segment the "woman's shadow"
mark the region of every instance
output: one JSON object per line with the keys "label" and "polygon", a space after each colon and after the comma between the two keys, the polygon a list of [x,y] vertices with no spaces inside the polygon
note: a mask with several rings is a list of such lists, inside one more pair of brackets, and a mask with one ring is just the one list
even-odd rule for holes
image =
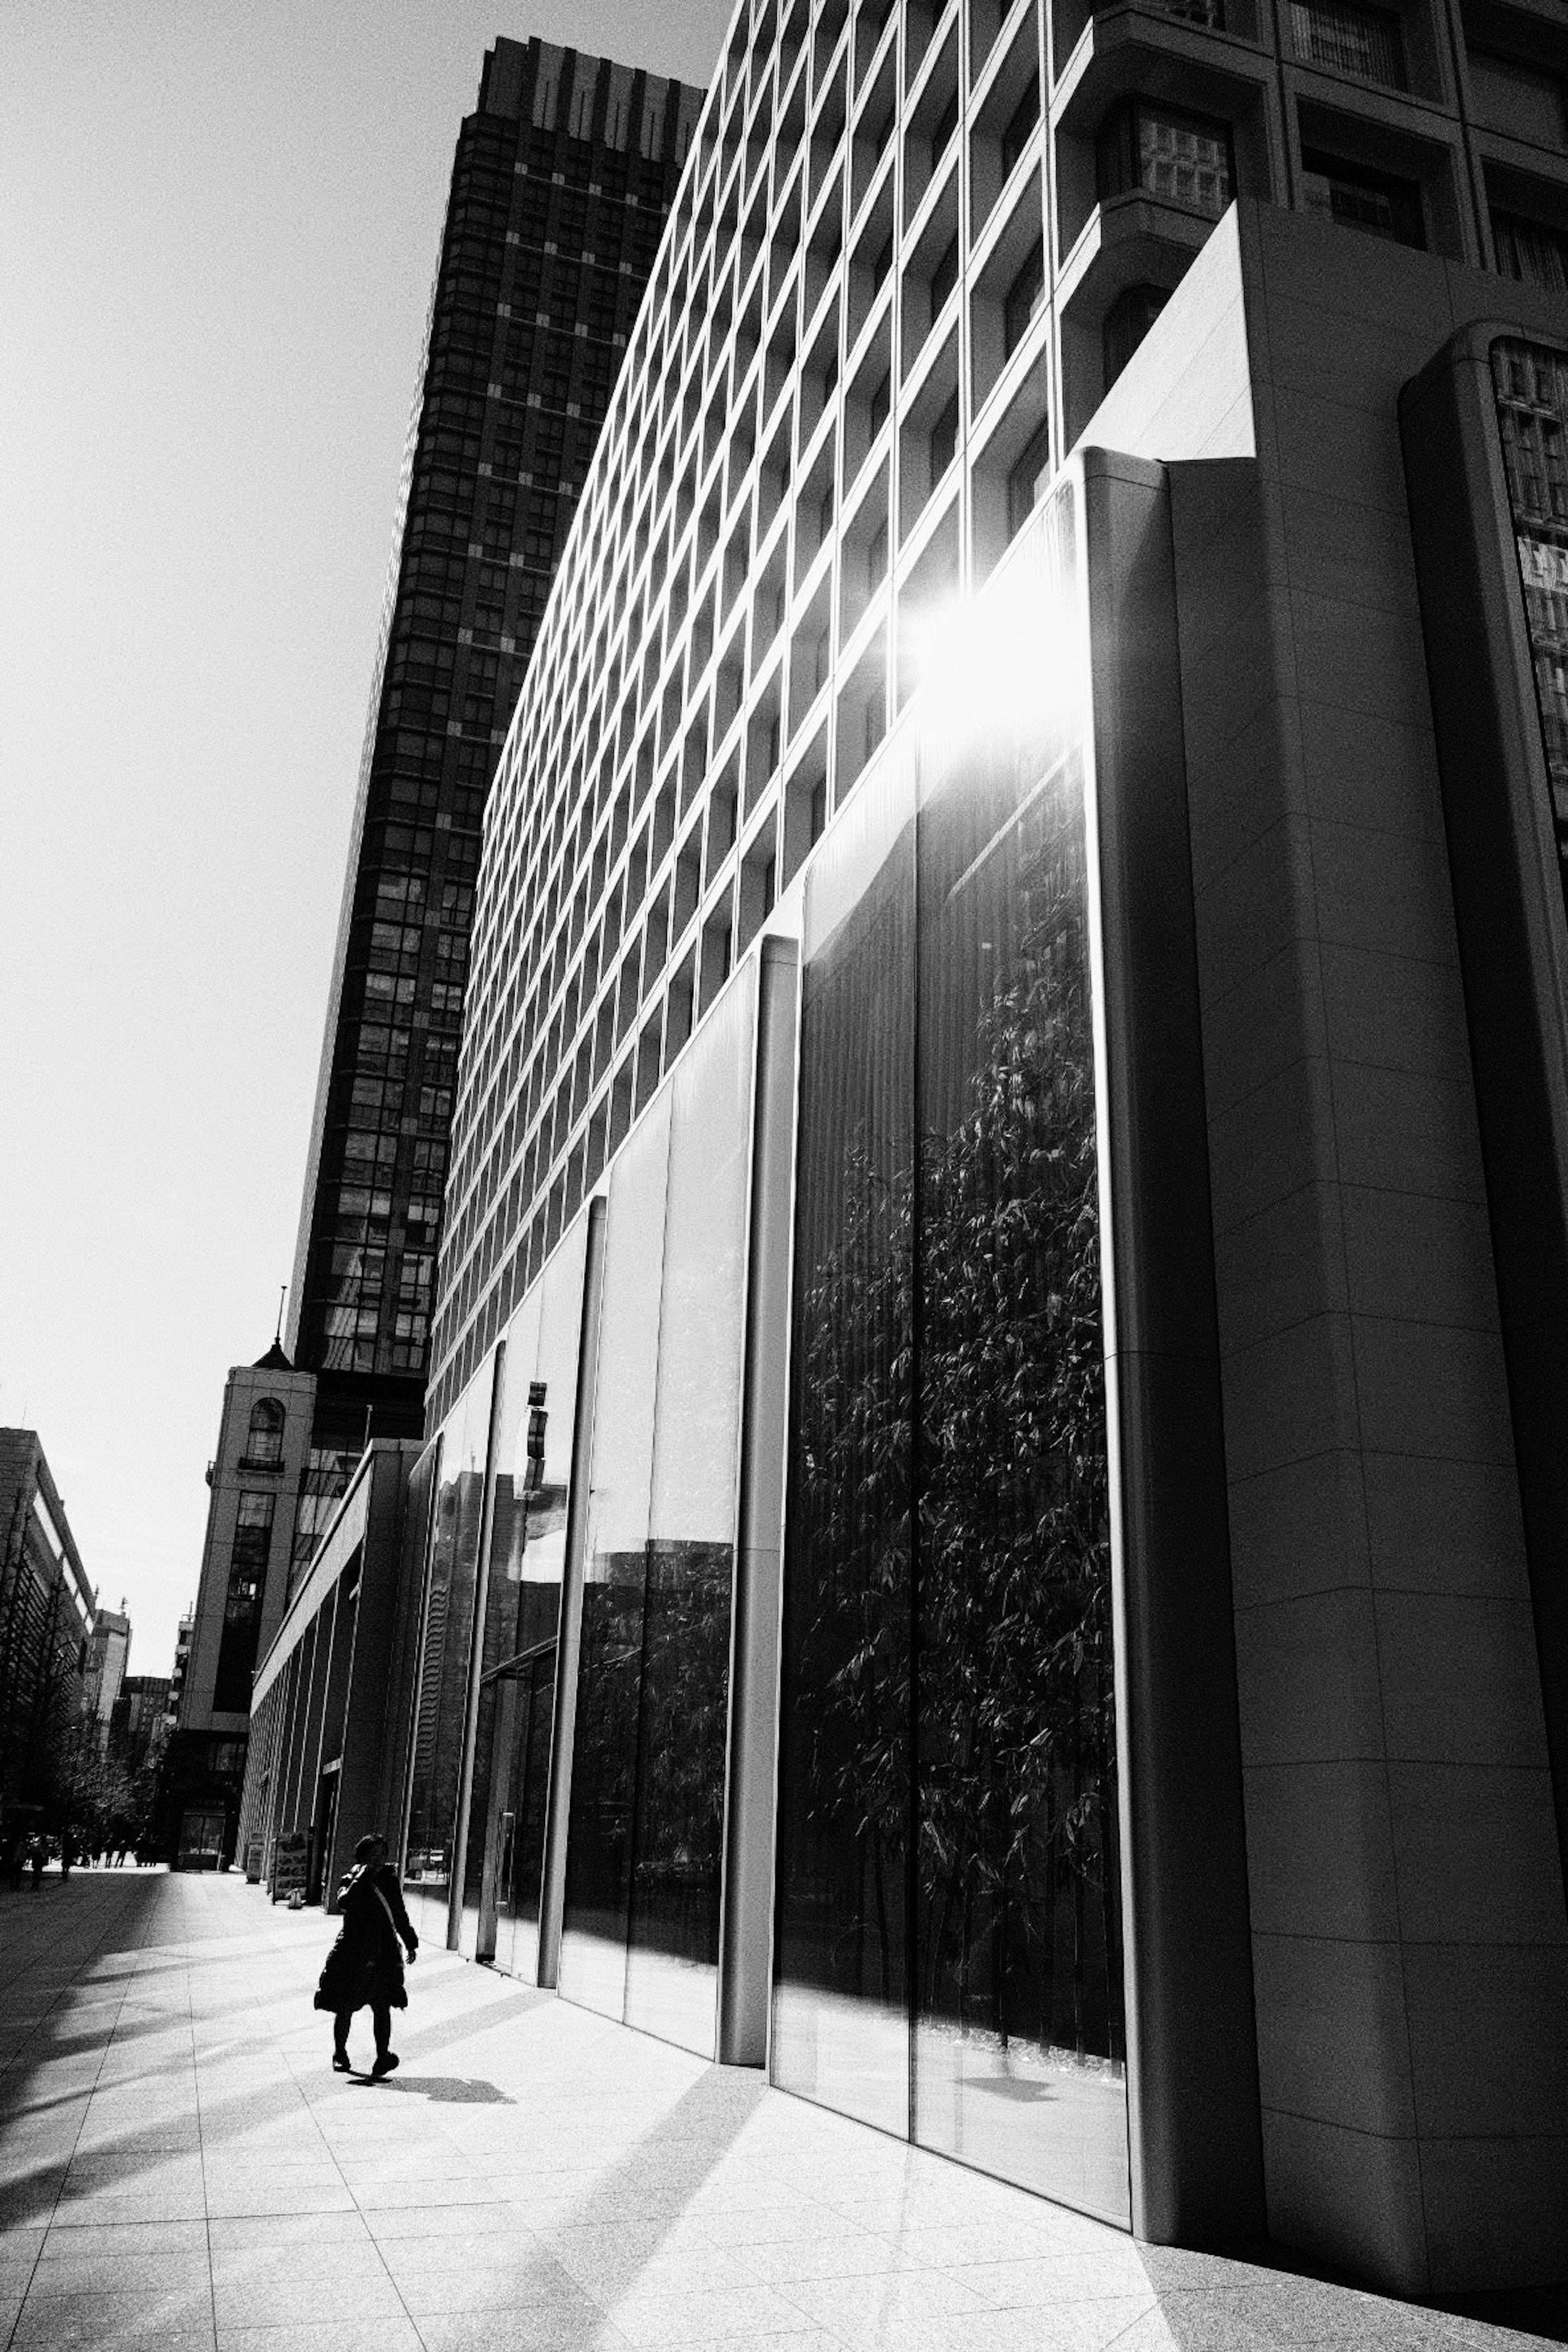
{"label": "woman's shadow", "polygon": [[514,2105],[516,2101],[491,2083],[481,2079],[456,2076],[374,2077],[365,2073],[353,2076],[356,2084],[379,2091],[419,2096],[439,2103]]}

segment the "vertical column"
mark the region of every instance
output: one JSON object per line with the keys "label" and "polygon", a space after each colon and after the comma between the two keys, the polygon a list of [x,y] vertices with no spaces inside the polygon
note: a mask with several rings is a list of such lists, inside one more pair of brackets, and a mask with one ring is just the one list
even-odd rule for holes
{"label": "vertical column", "polygon": [[582,1626],[584,1567],[589,1498],[589,1467],[592,1456],[592,1412],[596,1379],[606,1203],[601,1199],[590,1202],[584,1286],[582,1331],[574,1412],[574,1439],[565,1539],[539,1935],[538,1984],[553,1988],[557,1979],[565,1881],[565,1868]]}
{"label": "vertical column", "polygon": [[761,2065],[766,2053],[771,1943],[773,1830],[789,1315],[789,1288],[799,959],[793,942],[768,939],[761,950],[752,1160],[742,1417],[741,1433],[720,1959],[718,2054],[723,2063]]}
{"label": "vertical column", "polygon": [[1163,467],[1090,449],[1082,459],[1092,697],[1091,873],[1098,864],[1100,945],[1095,974],[1112,1512],[1133,2225],[1148,2240],[1199,2244],[1254,2238],[1263,2230],[1262,2160],[1210,1191],[1171,523]]}

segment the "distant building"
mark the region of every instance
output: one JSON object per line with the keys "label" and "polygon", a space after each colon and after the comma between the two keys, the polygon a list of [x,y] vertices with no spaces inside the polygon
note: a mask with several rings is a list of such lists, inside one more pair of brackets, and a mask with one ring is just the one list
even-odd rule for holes
{"label": "distant building", "polygon": [[110,1728],[110,1749],[132,1771],[138,1771],[159,1760],[170,1729],[171,1676],[125,1676],[112,1711]]}
{"label": "distant building", "polygon": [[416,1590],[428,1508],[429,1481],[409,1486],[419,1446],[375,1442],[366,1450],[306,1573],[296,1584],[276,1634],[259,1663],[254,1688],[251,1734],[238,1849],[247,1877],[264,1881],[276,1899],[298,1887],[310,1902],[330,1901],[360,1837],[379,1827],[395,1838],[400,1829],[408,1684],[416,1631],[396,1607],[399,1589]]}
{"label": "distant building", "polygon": [[702,94],[674,82],[539,41],[498,40],[485,58],[476,110],[460,127],[408,446],[331,989],[285,1339],[293,1364],[320,1377],[296,1560],[310,1557],[320,1507],[331,1508],[370,1438],[420,1436],[432,1300],[485,796],[668,215]]}
{"label": "distant building", "polygon": [[229,1371],[216,1454],[207,1473],[211,1494],[199,1586],[184,1659],[176,1658],[177,1720],[164,1761],[160,1825],[167,1857],[175,1867],[214,1867],[233,1858],[254,1667],[282,1615],[289,1583],[293,1534],[308,1468],[315,1382],[310,1374],[295,1371],[277,1342],[258,1363]]}
{"label": "distant building", "polygon": [[172,1733],[177,1723],[180,1701],[188,1667],[195,1628],[195,1607],[184,1613],[177,1628],[175,1652],[166,1700],[165,1719],[167,1731]]}
{"label": "distant building", "polygon": [[87,1666],[83,1680],[83,1712],[94,1721],[100,1748],[108,1745],[113,1712],[123,1683],[129,1658],[132,1627],[122,1605],[121,1612],[100,1608],[95,1618],[89,1642]]}
{"label": "distant building", "polygon": [[0,1824],[48,1826],[60,1794],[60,1776],[69,1743],[79,1727],[96,1602],[37,1432],[0,1428]]}

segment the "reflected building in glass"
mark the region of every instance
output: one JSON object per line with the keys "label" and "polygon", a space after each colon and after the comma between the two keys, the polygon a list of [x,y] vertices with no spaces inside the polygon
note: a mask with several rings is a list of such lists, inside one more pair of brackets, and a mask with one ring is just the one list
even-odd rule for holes
{"label": "reflected building in glass", "polygon": [[409,1751],[402,1865],[423,1932],[629,2025],[1164,2244],[1279,2242],[1410,2294],[1507,2285],[1567,2270],[1568,1658],[1559,1401],[1568,1319],[1568,935],[1557,852],[1564,297],[1492,215],[1568,219],[1568,163],[1541,133],[1568,50],[1544,9],[1495,10],[1474,55],[1447,9],[1157,7],[742,0],[497,767],[479,870],[423,1454],[408,1514],[394,1738]]}

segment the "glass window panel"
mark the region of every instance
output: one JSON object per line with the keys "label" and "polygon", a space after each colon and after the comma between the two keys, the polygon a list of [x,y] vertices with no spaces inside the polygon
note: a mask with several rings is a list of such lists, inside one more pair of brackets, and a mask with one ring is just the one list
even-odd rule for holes
{"label": "glass window panel", "polygon": [[[575,1223],[508,1325],[503,1395],[498,1416],[484,1669],[479,1712],[465,1893],[465,1949],[471,1910],[475,1948],[484,1954],[491,1940],[496,1965],[535,1976],[543,1851],[544,1801],[552,1727],[552,1708],[574,1439],[587,1231],[585,1218]],[[510,1672],[507,1661],[525,1661]]]}
{"label": "glass window panel", "polygon": [[895,741],[880,772],[867,778],[813,862],[805,893],[789,1489],[786,1525],[773,2060],[778,2084],[898,2133],[907,2132],[910,2109],[904,1925],[909,1822],[910,1465],[910,1265],[913,1120],[913,772]]}
{"label": "glass window panel", "polygon": [[1289,15],[1295,56],[1309,62],[1400,89],[1405,86],[1399,18],[1384,9],[1357,5],[1357,0],[1289,0]]}
{"label": "glass window panel", "polygon": [[[1116,1820],[1109,1496],[1083,780],[1077,747],[997,724],[923,739],[918,876],[920,1202],[915,1287],[919,1408],[916,1612],[915,2136],[923,2143],[1125,2224],[1130,2220]],[[1049,626],[1039,554],[1070,564],[1070,505],[1057,498],[1001,588]]]}
{"label": "glass window panel", "polygon": [[606,1221],[574,1765],[559,1983],[563,1995],[617,2018],[623,2016],[638,1707],[652,1469],[654,1406],[670,1110],[665,1093],[627,1143],[612,1177]]}
{"label": "glass window panel", "polygon": [[405,1886],[419,1895],[424,1912],[423,1933],[434,1934],[444,1916],[449,1885],[468,1683],[468,1668],[495,1358],[492,1353],[479,1369],[443,1427],[437,1486],[427,1552],[420,1661],[411,1764],[411,1794],[405,1869]]}
{"label": "glass window panel", "polygon": [[756,982],[752,964],[715,1008],[673,1077],[637,1769],[626,2021],[711,2056],[714,2053],[739,1416],[742,1371],[749,1137]]}
{"label": "glass window panel", "polygon": [[522,1303],[508,1325],[497,1422],[496,1481],[489,1562],[480,1581],[484,1594],[479,1687],[475,1727],[473,1774],[464,1866],[460,1948],[473,1957],[489,1842],[493,1841],[492,1791],[499,1793],[493,1772],[500,1728],[494,1671],[522,1646],[519,1639],[520,1585],[509,1571],[516,1563],[509,1557],[515,1522],[522,1517],[514,1508],[515,1454],[524,1452],[529,1390],[537,1349],[540,1302],[537,1288]]}
{"label": "glass window panel", "polygon": [[530,1982],[537,1982],[541,1892],[554,1709],[556,1654],[552,1645],[516,1675],[513,1726],[510,1751],[511,1762],[506,1810],[498,1842],[497,1965]]}
{"label": "glass window panel", "polygon": [[[901,769],[868,782],[815,862],[805,898],[793,1373],[779,1791],[773,2064],[780,2084],[1125,2224],[1130,2215],[1114,1768],[1110,1533],[1083,775],[1070,711],[977,715],[939,703],[904,732]],[[998,626],[1059,628],[1072,561],[1070,505],[1052,499],[993,592]],[[916,757],[922,775],[918,822],[908,775]]]}

